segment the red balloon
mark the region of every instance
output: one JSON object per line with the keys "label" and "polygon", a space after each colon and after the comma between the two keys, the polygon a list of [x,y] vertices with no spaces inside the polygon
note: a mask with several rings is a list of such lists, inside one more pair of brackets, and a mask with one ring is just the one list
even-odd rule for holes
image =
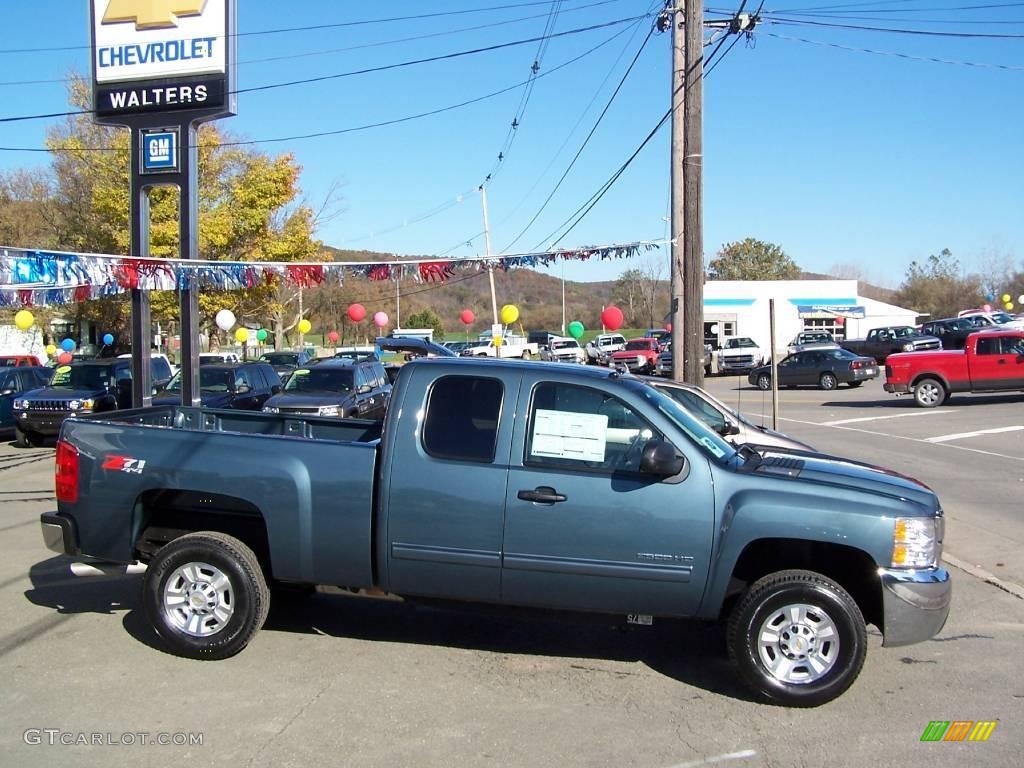
{"label": "red balloon", "polygon": [[845,322],[845,318],[841,317],[837,317],[836,320],[836,324],[839,328],[840,327],[844,326]]}
{"label": "red balloon", "polygon": [[604,309],[601,315],[602,324],[610,331],[615,331],[622,327],[624,320],[624,315],[620,309],[614,306],[609,306]]}
{"label": "red balloon", "polygon": [[357,323],[365,319],[367,312],[363,305],[357,303],[349,306],[347,313],[351,321]]}
{"label": "red balloon", "polygon": [[664,326],[665,330],[669,332],[671,332],[673,327],[671,322],[666,322]]}
{"label": "red balloon", "polygon": [[327,335],[328,339],[331,343],[337,343],[340,338],[339,332],[331,330]]}
{"label": "red balloon", "polygon": [[70,364],[73,360],[72,353],[66,351],[61,353],[57,357],[57,362],[61,364]]}
{"label": "red balloon", "polygon": [[460,319],[462,323],[466,325],[470,325],[474,323],[475,319],[474,313],[470,310],[466,309],[460,313]]}

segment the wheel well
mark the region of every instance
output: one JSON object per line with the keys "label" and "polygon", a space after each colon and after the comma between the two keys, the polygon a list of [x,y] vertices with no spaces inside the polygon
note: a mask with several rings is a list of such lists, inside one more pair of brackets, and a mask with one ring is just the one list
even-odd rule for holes
{"label": "wheel well", "polygon": [[860,608],[866,621],[881,627],[883,618],[880,587],[877,572],[878,566],[870,556],[861,550],[844,545],[806,540],[778,539],[759,539],[747,545],[734,566],[729,592],[723,605],[722,616],[728,616],[728,612],[747,586],[764,576],[781,570],[800,569],[817,572],[833,580],[849,592]]}
{"label": "wheel well", "polygon": [[142,493],[136,504],[138,527],[135,548],[140,560],[147,563],[163,545],[185,534],[200,531],[214,531],[234,536],[251,548],[261,563],[267,576],[271,576],[269,544],[265,520],[257,507],[242,499],[225,495],[186,490],[153,490]]}
{"label": "wheel well", "polygon": [[923,379],[933,379],[943,386],[947,393],[949,392],[950,388],[948,384],[942,376],[934,373],[920,373],[914,377],[911,383],[911,388],[916,387]]}

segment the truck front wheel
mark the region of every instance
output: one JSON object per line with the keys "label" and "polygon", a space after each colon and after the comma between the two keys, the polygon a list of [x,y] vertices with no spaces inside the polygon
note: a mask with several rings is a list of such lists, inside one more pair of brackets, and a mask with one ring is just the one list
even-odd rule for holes
{"label": "truck front wheel", "polygon": [[942,383],[935,379],[931,378],[925,378],[917,383],[914,387],[913,393],[915,401],[918,406],[926,408],[935,407],[942,404],[947,398],[947,393],[945,388]]}
{"label": "truck front wheel", "polygon": [[143,603],[146,614],[154,629],[174,653],[193,659],[210,660],[223,659],[237,654],[251,641],[266,619],[270,602],[266,579],[254,552],[241,541],[229,535],[208,531],[185,535],[173,540],[158,551],[148,567],[143,587]]}
{"label": "truck front wheel", "polygon": [[843,588],[821,574],[798,569],[769,574],[753,584],[733,611],[728,624],[728,651],[745,683],[758,694],[778,704],[796,707],[814,707],[835,699],[850,687],[859,674],[865,660],[867,641],[865,621],[857,604]]}

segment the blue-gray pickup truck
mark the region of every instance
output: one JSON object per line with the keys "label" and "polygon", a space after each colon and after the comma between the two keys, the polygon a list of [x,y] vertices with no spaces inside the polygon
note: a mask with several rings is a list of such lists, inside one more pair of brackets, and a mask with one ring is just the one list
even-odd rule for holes
{"label": "blue-gray pickup truck", "polygon": [[405,597],[620,615],[635,624],[679,616],[727,623],[728,650],[745,682],[766,699],[792,706],[813,706],[837,697],[853,683],[866,659],[866,621],[879,626],[889,647],[925,641],[942,629],[950,609],[950,574],[940,566],[944,518],[936,495],[919,482],[882,469],[809,452],[737,450],[661,391],[628,373],[510,361],[438,358],[410,362],[401,371],[383,422],[222,411],[170,406],[73,417],[63,427],[56,454],[57,513],[42,515],[43,538],[54,551],[108,563],[147,563],[142,602],[148,619],[171,651],[197,659],[226,658],[244,649],[264,623],[274,585],[326,585]]}

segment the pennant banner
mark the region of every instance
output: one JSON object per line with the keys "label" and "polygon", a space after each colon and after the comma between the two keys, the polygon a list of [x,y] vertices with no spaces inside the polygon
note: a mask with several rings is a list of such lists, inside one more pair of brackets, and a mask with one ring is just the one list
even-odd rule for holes
{"label": "pennant banner", "polygon": [[245,262],[169,259],[146,259],[112,255],[33,250],[0,247],[0,307],[58,306],[123,293],[132,289],[153,290],[179,290],[190,286],[201,289],[234,290],[282,282],[296,287],[311,288],[325,283],[342,284],[347,276],[377,281],[408,280],[424,283],[443,283],[458,274],[495,268],[503,270],[548,266],[559,261],[605,260],[631,258],[671,241],[640,241],[631,243],[535,253],[451,259],[400,259],[378,262]]}

